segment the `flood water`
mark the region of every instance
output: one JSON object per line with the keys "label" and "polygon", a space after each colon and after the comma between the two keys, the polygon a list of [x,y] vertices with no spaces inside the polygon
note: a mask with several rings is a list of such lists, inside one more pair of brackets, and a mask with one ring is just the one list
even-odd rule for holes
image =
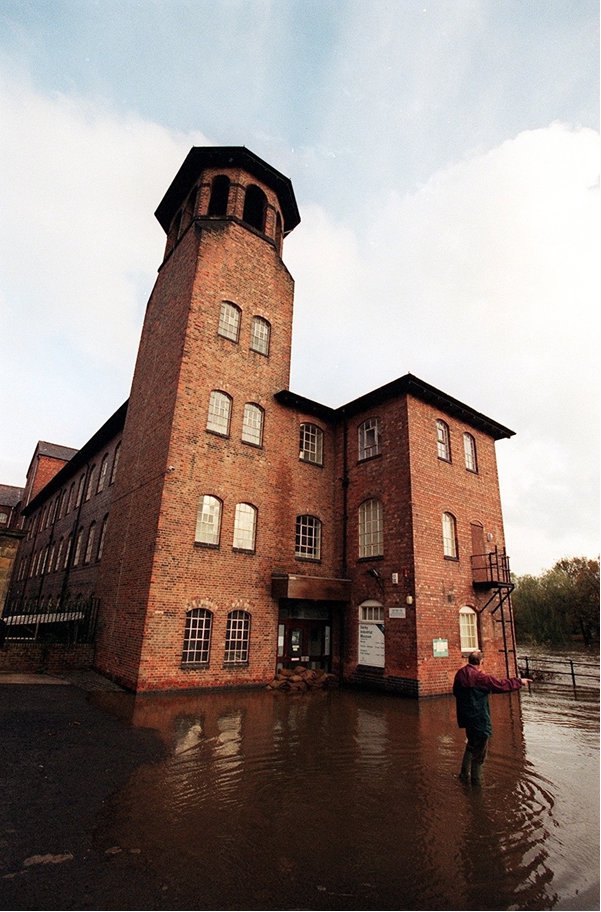
{"label": "flood water", "polygon": [[493,731],[482,789],[463,785],[457,779],[465,738],[456,725],[454,701],[447,696],[418,702],[396,696],[342,689],[293,695],[260,690],[130,698],[121,694],[97,694],[104,708],[158,733],[165,745],[164,760],[141,767],[106,805],[95,837],[99,849],[117,846],[157,873],[174,909],[329,909],[334,910],[599,909],[599,690],[581,693],[534,684],[530,691],[490,697]]}

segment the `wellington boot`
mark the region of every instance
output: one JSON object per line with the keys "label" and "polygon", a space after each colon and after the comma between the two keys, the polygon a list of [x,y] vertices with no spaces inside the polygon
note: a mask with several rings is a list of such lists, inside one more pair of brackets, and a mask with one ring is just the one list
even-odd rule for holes
{"label": "wellington boot", "polygon": [[459,776],[460,780],[466,783],[470,781],[470,775],[472,768],[472,755],[470,751],[466,748],[464,754],[462,762],[461,770]]}
{"label": "wellington boot", "polygon": [[483,764],[474,762],[472,765],[471,774],[471,781],[472,785],[478,786],[482,786],[483,782],[482,774],[483,770]]}

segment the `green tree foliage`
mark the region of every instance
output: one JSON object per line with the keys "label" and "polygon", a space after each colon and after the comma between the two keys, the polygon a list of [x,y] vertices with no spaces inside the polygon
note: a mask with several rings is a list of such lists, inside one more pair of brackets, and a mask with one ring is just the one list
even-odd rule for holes
{"label": "green tree foliage", "polygon": [[540,643],[559,644],[567,643],[577,636],[587,645],[599,639],[600,599],[599,559],[576,557],[559,560],[552,569],[537,577],[527,575],[514,579],[516,586],[512,598],[517,638],[529,639]]}

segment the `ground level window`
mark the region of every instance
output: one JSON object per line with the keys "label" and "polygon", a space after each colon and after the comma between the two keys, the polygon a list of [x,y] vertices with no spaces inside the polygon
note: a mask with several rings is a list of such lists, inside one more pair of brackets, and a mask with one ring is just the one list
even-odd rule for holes
{"label": "ground level window", "polygon": [[479,649],[478,642],[477,619],[476,613],[472,608],[465,606],[460,609],[459,615],[460,631],[461,652],[471,652]]}
{"label": "ground level window", "polygon": [[209,660],[210,645],[212,622],[212,613],[206,609],[193,609],[187,612],[182,657],[182,664],[208,664]]}
{"label": "ground level window", "polygon": [[248,663],[250,628],[250,615],[247,611],[235,610],[228,614],[226,633],[224,661],[227,664],[243,664]]}

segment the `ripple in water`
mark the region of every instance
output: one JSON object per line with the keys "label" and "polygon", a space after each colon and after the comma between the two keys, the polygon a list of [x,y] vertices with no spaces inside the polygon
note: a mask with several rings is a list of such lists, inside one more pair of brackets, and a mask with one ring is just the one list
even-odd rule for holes
{"label": "ripple in water", "polygon": [[[151,865],[168,886],[173,908],[284,909],[552,909],[595,881],[595,808],[587,789],[596,778],[595,759],[580,747],[580,773],[575,777],[556,767],[552,756],[563,757],[563,734],[569,735],[573,747],[590,734],[591,713],[577,711],[566,727],[548,723],[559,708],[537,711],[530,695],[491,697],[494,730],[482,789],[465,786],[456,779],[465,740],[455,721],[454,701],[442,698],[419,703],[390,696],[343,691],[290,696],[259,691],[146,699],[143,719],[132,721],[159,729],[170,751],[166,761],[140,770],[109,807],[98,835],[99,841],[140,849],[140,864]],[[575,859],[572,846],[581,847]]]}

